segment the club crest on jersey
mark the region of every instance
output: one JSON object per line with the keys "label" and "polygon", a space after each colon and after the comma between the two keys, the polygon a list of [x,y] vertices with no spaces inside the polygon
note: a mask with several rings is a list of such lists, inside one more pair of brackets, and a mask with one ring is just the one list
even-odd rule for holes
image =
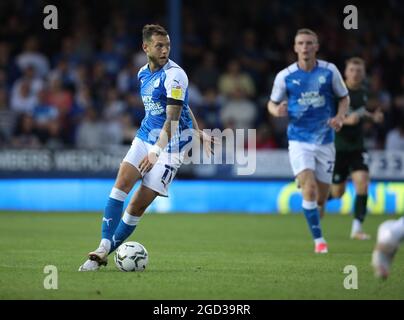
{"label": "club crest on jersey", "polygon": [[160,79],[158,79],[154,81],[153,86],[154,88],[158,88],[160,84]]}
{"label": "club crest on jersey", "polygon": [[171,96],[172,98],[177,100],[181,100],[182,96],[182,90],[181,86],[172,86],[171,89]]}
{"label": "club crest on jersey", "polygon": [[318,79],[318,80],[320,84],[324,84],[326,82],[326,78],[324,76],[320,76]]}

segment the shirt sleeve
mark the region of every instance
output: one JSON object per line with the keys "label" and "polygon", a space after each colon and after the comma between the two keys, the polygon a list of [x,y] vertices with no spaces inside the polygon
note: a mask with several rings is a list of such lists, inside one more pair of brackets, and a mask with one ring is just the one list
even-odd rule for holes
{"label": "shirt sleeve", "polygon": [[172,68],[166,71],[166,78],[164,84],[166,90],[167,96],[167,100],[172,99],[180,101],[184,101],[186,93],[188,86],[188,77],[182,69],[176,68]]}
{"label": "shirt sleeve", "polygon": [[330,70],[331,70],[333,75],[332,80],[332,84],[333,90],[335,95],[340,98],[344,97],[348,95],[348,91],[343,79],[339,71],[335,65],[331,63],[329,65]]}
{"label": "shirt sleeve", "polygon": [[272,90],[271,97],[270,95],[270,100],[276,103],[279,103],[284,100],[287,99],[287,94],[285,80],[284,72],[279,72],[281,73],[278,73],[274,81],[274,84]]}

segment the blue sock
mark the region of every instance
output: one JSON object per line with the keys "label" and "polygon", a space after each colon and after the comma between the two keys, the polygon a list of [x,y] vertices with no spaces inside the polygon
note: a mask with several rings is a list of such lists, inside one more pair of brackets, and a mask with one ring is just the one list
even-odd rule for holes
{"label": "blue sock", "polygon": [[122,215],[123,207],[125,199],[128,195],[126,193],[116,188],[113,188],[110,195],[105,208],[102,223],[102,239],[112,240],[112,237],[118,225]]}
{"label": "blue sock", "polygon": [[120,246],[134,231],[138,222],[140,219],[140,217],[132,216],[125,212],[118,226],[115,231],[114,235],[112,236],[112,240],[110,252],[109,253],[113,252],[116,248]]}
{"label": "blue sock", "polygon": [[111,240],[114,233],[119,223],[122,214],[124,202],[110,198],[109,198],[106,205],[102,222],[102,238],[105,239]]}
{"label": "blue sock", "polygon": [[303,200],[303,208],[304,214],[310,230],[314,239],[322,238],[322,233],[320,223],[320,218],[319,213],[316,202],[312,202]]}

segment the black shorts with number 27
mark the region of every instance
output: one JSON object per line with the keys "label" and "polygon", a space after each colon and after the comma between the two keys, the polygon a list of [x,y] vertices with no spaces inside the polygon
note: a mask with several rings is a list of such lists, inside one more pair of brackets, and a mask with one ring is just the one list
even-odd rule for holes
{"label": "black shorts with number 27", "polygon": [[361,170],[368,171],[368,164],[369,158],[368,153],[364,150],[358,150],[354,151],[336,151],[336,160],[333,175],[333,184],[337,184],[345,182],[350,174],[352,172]]}

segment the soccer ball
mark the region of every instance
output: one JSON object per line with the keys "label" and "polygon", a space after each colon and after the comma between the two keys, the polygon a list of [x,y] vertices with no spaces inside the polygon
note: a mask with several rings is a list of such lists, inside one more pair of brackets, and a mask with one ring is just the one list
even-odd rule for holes
{"label": "soccer ball", "polygon": [[119,269],[126,272],[133,271],[144,271],[147,265],[148,261],[148,253],[144,246],[137,242],[126,242],[119,246],[115,253],[114,260],[117,267]]}

